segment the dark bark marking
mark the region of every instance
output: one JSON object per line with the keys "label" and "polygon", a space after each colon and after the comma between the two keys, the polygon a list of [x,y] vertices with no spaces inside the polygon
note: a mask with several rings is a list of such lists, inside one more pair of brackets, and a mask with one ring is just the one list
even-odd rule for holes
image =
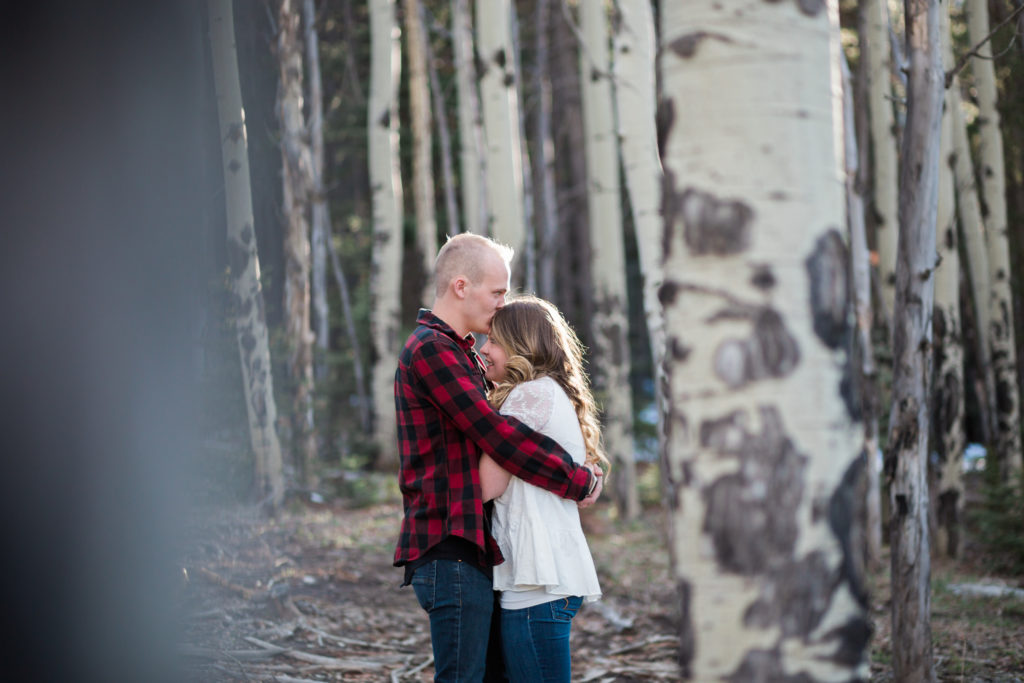
{"label": "dark bark marking", "polygon": [[674,303],[680,290],[679,284],[670,280],[665,280],[658,290],[658,297],[660,302],[663,307],[667,307]]}
{"label": "dark bark marking", "polygon": [[[730,683],[813,683],[814,679],[805,673],[787,674],[784,670],[782,663],[782,656],[778,649],[771,650],[752,650],[748,652],[737,669],[723,680]],[[779,0],[766,0],[770,2]]]}
{"label": "dark bark marking", "polygon": [[952,250],[956,248],[956,242],[955,231],[951,228],[947,228],[945,235],[945,245],[948,250]]}
{"label": "dark bark marking", "polygon": [[[656,124],[657,140],[660,158],[664,158],[667,140],[675,121],[675,108],[673,99],[663,97],[659,99],[656,114]],[[672,187],[674,183],[670,185],[666,177],[665,181],[666,187]],[[669,171],[665,170],[666,176]]]}
{"label": "dark bark marking", "polygon": [[868,610],[868,592],[864,582],[866,562],[865,550],[866,518],[866,494],[867,478],[864,473],[869,461],[867,453],[863,451],[850,465],[828,501],[828,516],[829,526],[839,543],[842,553],[842,561],[840,567],[840,580],[848,585],[850,591],[861,608]]}
{"label": "dark bark marking", "polygon": [[503,79],[503,85],[507,88],[512,87],[515,83],[515,79],[514,75],[507,73]]}
{"label": "dark bark marking", "polygon": [[681,36],[670,43],[668,47],[681,58],[688,59],[694,56],[700,43],[708,39],[712,39],[727,43],[734,43],[728,36],[722,34],[703,31],[698,31]]}
{"label": "dark bark marking", "polygon": [[865,617],[859,616],[850,619],[840,626],[828,632],[826,638],[830,640],[835,639],[839,641],[838,648],[830,659],[840,666],[854,668],[864,660],[864,654],[869,644],[873,634],[873,624]]}
{"label": "dark bark marking", "polygon": [[825,5],[825,0],[797,0],[797,4],[799,8],[805,15],[814,16],[821,12]]}
{"label": "dark bark marking", "polygon": [[[934,399],[934,426],[937,433],[941,435],[948,431],[955,415],[962,415],[961,407],[961,398],[963,390],[961,383],[955,372],[951,371],[944,374],[937,384]],[[946,449],[947,444],[945,438],[937,438],[934,445],[941,463],[946,462],[949,457],[958,457],[958,454],[948,453]]]}
{"label": "dark bark marking", "polygon": [[228,240],[226,244],[227,258],[232,278],[239,278],[248,266],[250,257],[249,250],[235,240]]}
{"label": "dark bark marking", "polygon": [[679,647],[678,656],[681,678],[688,679],[692,676],[691,666],[695,650],[695,641],[693,621],[691,610],[691,600],[692,588],[689,582],[680,579],[677,584],[677,592],[680,606]]}
{"label": "dark bark marking", "polygon": [[830,569],[822,553],[814,552],[795,562],[787,562],[769,570],[761,595],[748,609],[744,615],[744,625],[767,630],[771,625],[779,628],[783,638],[799,637],[806,639],[817,626],[828,609],[831,596],[836,586],[836,572]]}
{"label": "dark bark marking", "polygon": [[849,261],[845,244],[837,230],[831,229],[816,241],[814,249],[805,262],[810,282],[810,298],[813,327],[816,334],[829,349],[836,349],[845,345],[850,328],[850,298],[847,269]]}
{"label": "dark bark marking", "polygon": [[251,332],[247,331],[239,337],[239,342],[246,354],[251,354],[256,345],[256,338]]}
{"label": "dark bark marking", "polygon": [[685,344],[676,337],[672,336],[668,341],[667,346],[668,353],[675,363],[681,364],[686,362],[693,348]]}
{"label": "dark bark marking", "polygon": [[236,173],[240,168],[241,170],[241,165],[236,159],[232,159],[227,166],[228,170],[232,173]]}
{"label": "dark bark marking", "polygon": [[391,114],[390,110],[385,110],[381,115],[378,120],[378,125],[385,129],[390,129]]}
{"label": "dark bark marking", "polygon": [[747,429],[745,413],[737,411],[718,419],[701,422],[698,438],[702,446],[724,457],[735,457],[740,461],[738,471],[721,477],[704,489],[705,508],[703,530],[712,540],[718,564],[726,571],[748,576],[760,573],[772,559],[790,556],[798,534],[796,512],[803,495],[803,472],[807,458],[799,453],[786,433],[777,408],[763,405],[759,410],[762,427],[760,433],[752,433]]}
{"label": "dark bark marking", "polygon": [[681,193],[676,200],[684,225],[684,238],[691,252],[696,256],[709,255],[723,256],[741,253],[749,247],[750,239],[750,225],[754,216],[754,212],[749,205],[740,200],[720,199],[709,193],[690,188]]}
{"label": "dark bark marking", "polygon": [[498,65],[501,69],[505,68],[507,59],[505,52],[503,48],[498,48],[494,53],[492,59],[494,63]]}
{"label": "dark bark marking", "polygon": [[753,286],[763,291],[767,291],[773,288],[776,284],[776,280],[770,266],[768,265],[756,265],[750,281]]}
{"label": "dark bark marking", "polygon": [[716,375],[728,386],[735,389],[764,378],[779,378],[788,374],[799,364],[800,352],[798,344],[786,328],[781,316],[773,309],[764,308],[751,312],[731,310],[723,312],[713,319],[733,319],[740,317],[751,319],[754,333],[746,339],[727,339],[716,349],[713,362]]}

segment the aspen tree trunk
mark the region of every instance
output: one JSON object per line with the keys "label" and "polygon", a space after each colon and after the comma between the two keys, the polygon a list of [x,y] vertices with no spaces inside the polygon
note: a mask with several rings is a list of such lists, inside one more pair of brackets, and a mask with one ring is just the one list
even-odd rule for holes
{"label": "aspen tree trunk", "polygon": [[420,299],[422,307],[431,307],[434,297],[432,272],[434,259],[438,250],[432,159],[431,105],[426,62],[426,38],[424,28],[420,21],[419,0],[403,0],[406,43],[406,58],[408,66],[409,108],[413,142],[413,193],[419,267],[423,275]]}
{"label": "aspen tree trunk", "polygon": [[593,323],[595,352],[591,364],[595,377],[595,386],[601,395],[604,443],[613,463],[615,476],[612,482],[620,514],[626,519],[633,519],[641,512],[636,487],[635,462],[632,434],[632,401],[629,379],[631,354],[629,350],[624,245],[620,198],[618,145],[615,127],[610,67],[610,49],[605,7],[604,2],[583,2],[578,7],[583,43],[580,53],[580,64],[587,173],[587,199],[592,241],[595,312]]}
{"label": "aspen tree trunk", "polygon": [[871,299],[871,266],[866,234],[864,195],[855,117],[853,88],[846,58],[844,53],[842,59],[846,174],[845,183],[847,218],[850,236],[852,289],[856,322],[856,338],[852,345],[855,350],[853,361],[857,364],[852,371],[859,374],[863,439],[862,456],[865,461],[864,484],[865,508],[864,512],[866,561],[873,569],[881,563],[882,552],[880,480],[876,461],[879,445],[877,373],[875,367],[871,334],[873,319]]}
{"label": "aspen tree trunk", "polygon": [[235,325],[239,347],[251,446],[255,457],[255,483],[260,494],[273,509],[283,502],[284,486],[281,449],[276,430],[276,406],[274,398],[272,370],[254,225],[244,112],[240,89],[231,0],[210,0],[208,5],[211,49],[221,135],[225,185],[224,190],[227,221],[227,243],[230,279],[234,299]]}
{"label": "aspen tree trunk", "polygon": [[989,338],[990,333],[988,300],[990,291],[988,256],[985,243],[985,229],[963,109],[960,105],[959,82],[955,78],[951,89],[958,106],[952,107],[953,145],[953,166],[960,231],[967,260],[966,269],[971,289],[970,299],[973,305],[977,345],[978,371],[982,378],[983,416],[984,440],[989,448],[995,437],[994,415],[995,385],[991,360]]}
{"label": "aspen tree trunk", "polygon": [[[517,107],[516,120],[518,124],[520,144],[523,199],[523,224],[524,230],[522,255],[513,271],[513,278],[519,281],[524,291],[535,292],[537,285],[537,265],[536,234],[534,228],[533,182],[531,165],[525,125],[526,117],[522,104],[524,100],[521,79],[516,79],[516,101]],[[522,75],[522,67],[519,46],[521,44],[518,18],[514,3],[509,16],[514,72]],[[521,277],[516,275],[516,270],[521,271]]]}
{"label": "aspen tree trunk", "polygon": [[361,347],[356,330],[347,280],[336,250],[332,242],[328,241],[328,250],[335,279],[338,287],[346,333],[350,343],[353,360],[353,371],[356,388],[360,426],[364,434],[372,433],[372,421],[370,411],[372,401],[366,388],[365,371],[363,363]]}
{"label": "aspen tree trunk", "polygon": [[540,296],[554,301],[556,289],[555,267],[558,252],[557,243],[558,235],[557,200],[555,180],[554,140],[552,130],[552,95],[550,53],[550,30],[551,0],[536,0],[534,34],[535,38],[534,53],[533,91],[537,101],[537,111],[534,121],[535,152],[532,158],[534,167],[535,187],[537,199],[537,247],[538,291]]}
{"label": "aspen tree trunk", "polygon": [[[991,291],[989,297],[989,339],[996,394],[995,413],[996,430],[994,447],[1005,480],[1021,471],[1020,403],[1017,376],[1016,346],[1014,339],[1014,323],[1003,145],[997,101],[997,89],[990,42],[980,55],[970,60],[977,90],[979,140],[978,147],[984,205],[987,209],[985,219]],[[987,0],[968,0],[966,5],[969,41],[973,44],[981,42],[990,32]]]}
{"label": "aspen tree trunk", "polygon": [[327,377],[327,366],[326,357],[329,345],[329,332],[330,326],[327,291],[327,241],[330,235],[330,220],[324,181],[324,154],[322,84],[319,53],[319,44],[316,23],[316,10],[314,0],[303,0],[303,16],[306,57],[309,73],[308,81],[309,113],[308,133],[311,155],[312,188],[311,203],[311,286],[313,323],[319,355],[314,359],[314,381],[324,381]]}
{"label": "aspen tree trunk", "polygon": [[398,150],[398,93],[401,67],[400,35],[395,16],[396,0],[370,0],[371,68],[368,119],[368,151],[370,187],[372,192],[373,246],[370,287],[371,295],[371,337],[373,361],[372,390],[374,405],[374,436],[379,449],[376,465],[382,471],[393,469],[398,462],[394,399],[394,369],[400,347],[400,291],[402,267],[402,190]]}
{"label": "aspen tree trunk", "polygon": [[615,7],[617,14],[614,30],[614,52],[615,94],[622,165],[636,232],[641,271],[643,278],[643,304],[656,372],[659,373],[664,344],[664,335],[661,307],[657,297],[662,281],[659,248],[661,231],[660,194],[662,176],[656,136],[655,36],[653,11],[649,0],[617,0]]}
{"label": "aspen tree trunk", "polygon": [[[955,209],[955,185],[953,175],[953,113],[960,105],[956,84],[945,92],[941,124],[936,233],[939,261],[935,276],[935,303],[933,317],[934,355],[934,386],[932,391],[933,449],[938,453],[938,461],[933,467],[930,490],[934,515],[933,528],[937,546],[954,558],[959,554],[960,523],[964,500],[962,458],[965,445],[963,359],[960,307],[960,266]],[[940,10],[940,32],[943,49],[943,67],[946,71],[954,66],[951,41],[948,6]]]}
{"label": "aspen tree trunk", "polygon": [[932,358],[932,321],[934,294],[935,240],[942,99],[944,90],[938,0],[907,0],[905,13],[907,53],[909,61],[907,118],[901,150],[900,203],[900,232],[897,256],[897,283],[893,322],[893,393],[885,467],[890,491],[893,661],[896,681],[934,681],[930,619],[930,562],[928,475],[929,393]]}
{"label": "aspen tree trunk", "polygon": [[[448,235],[453,236],[461,232],[455,186],[454,167],[452,159],[452,146],[442,89],[437,71],[430,39],[430,32],[427,27],[424,5],[420,2],[418,15],[420,24],[424,33],[424,48],[428,71],[434,117],[437,121],[445,201],[445,210],[448,223]],[[430,258],[430,265],[433,265],[433,254]],[[435,248],[437,243],[435,234]]]}
{"label": "aspen tree trunk", "polygon": [[[478,76],[484,124],[488,206],[491,211],[488,219],[491,236],[497,241],[519,250],[523,247],[525,232],[523,208],[522,157],[516,80],[514,50],[511,40],[510,14],[514,9],[508,0],[476,0],[476,32],[481,71]],[[489,226],[481,225],[482,230]]]}
{"label": "aspen tree trunk", "polygon": [[843,681],[868,679],[866,655],[871,630],[863,581],[860,482],[864,469],[855,398],[850,393],[848,257],[842,234],[844,219],[838,19],[837,3],[751,3],[734,0],[695,0],[661,4],[660,76],[663,87],[662,145],[665,282],[660,292],[665,314],[668,401],[666,466],[673,558],[681,605],[680,661],[684,678],[699,681]]}
{"label": "aspen tree trunk", "polygon": [[314,425],[312,348],[315,337],[311,329],[310,254],[309,226],[307,218],[312,177],[309,145],[306,141],[303,111],[303,70],[300,40],[301,17],[292,0],[281,0],[278,17],[277,55],[280,72],[278,99],[281,136],[283,193],[283,216],[286,224],[284,244],[285,262],[285,314],[292,402],[291,417],[292,434],[291,439],[299,481],[307,488],[313,488],[316,483],[314,468],[317,452]]}
{"label": "aspen tree trunk", "polygon": [[467,232],[486,234],[489,230],[489,211],[487,196],[487,170],[484,146],[483,122],[478,88],[472,22],[468,0],[452,0],[452,28],[458,98],[458,125],[460,137],[461,194],[464,227]]}
{"label": "aspen tree trunk", "polygon": [[883,295],[884,317],[891,322],[895,289],[895,271],[898,229],[898,174],[896,123],[893,110],[891,79],[892,59],[890,40],[889,14],[885,0],[864,0],[860,10],[865,16],[865,32],[860,41],[863,59],[867,61],[868,101],[870,128],[870,146],[872,153],[872,211],[879,261],[878,272]]}

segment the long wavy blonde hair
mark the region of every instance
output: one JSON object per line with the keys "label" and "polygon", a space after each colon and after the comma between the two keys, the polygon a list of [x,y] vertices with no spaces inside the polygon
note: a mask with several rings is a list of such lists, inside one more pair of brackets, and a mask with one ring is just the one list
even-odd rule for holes
{"label": "long wavy blonde hair", "polygon": [[596,405],[583,366],[583,347],[575,333],[554,305],[542,299],[531,296],[519,296],[505,304],[493,317],[489,336],[492,343],[499,345],[507,354],[505,378],[490,392],[489,401],[499,409],[517,384],[548,375],[559,384],[573,403],[580,424],[586,450],[586,463],[599,463],[606,475],[612,468],[603,447]]}

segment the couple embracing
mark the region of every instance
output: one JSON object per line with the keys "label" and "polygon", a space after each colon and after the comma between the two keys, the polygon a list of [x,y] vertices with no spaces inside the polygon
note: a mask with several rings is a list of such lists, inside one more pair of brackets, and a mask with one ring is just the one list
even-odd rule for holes
{"label": "couple embracing", "polygon": [[[583,602],[597,600],[601,595],[594,564],[581,529],[578,508],[591,505],[601,493],[607,460],[602,449],[595,405],[582,366],[582,346],[555,306],[531,296],[507,301],[512,250],[479,235],[463,234],[451,238],[441,249],[435,262],[435,300],[432,310],[423,310],[399,358],[395,389],[404,515],[394,560],[429,615],[436,681],[570,681],[570,623]],[[489,335],[477,355],[473,333]]]}

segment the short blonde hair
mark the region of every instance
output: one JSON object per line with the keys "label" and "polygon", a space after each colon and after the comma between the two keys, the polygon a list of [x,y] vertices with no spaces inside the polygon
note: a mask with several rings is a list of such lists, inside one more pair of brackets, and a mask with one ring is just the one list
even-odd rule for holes
{"label": "short blonde hair", "polygon": [[470,233],[462,233],[449,238],[439,251],[434,266],[435,296],[441,297],[453,279],[462,274],[475,284],[481,281],[483,273],[484,255],[488,250],[501,258],[506,265],[510,265],[515,252],[512,248],[486,237]]}

